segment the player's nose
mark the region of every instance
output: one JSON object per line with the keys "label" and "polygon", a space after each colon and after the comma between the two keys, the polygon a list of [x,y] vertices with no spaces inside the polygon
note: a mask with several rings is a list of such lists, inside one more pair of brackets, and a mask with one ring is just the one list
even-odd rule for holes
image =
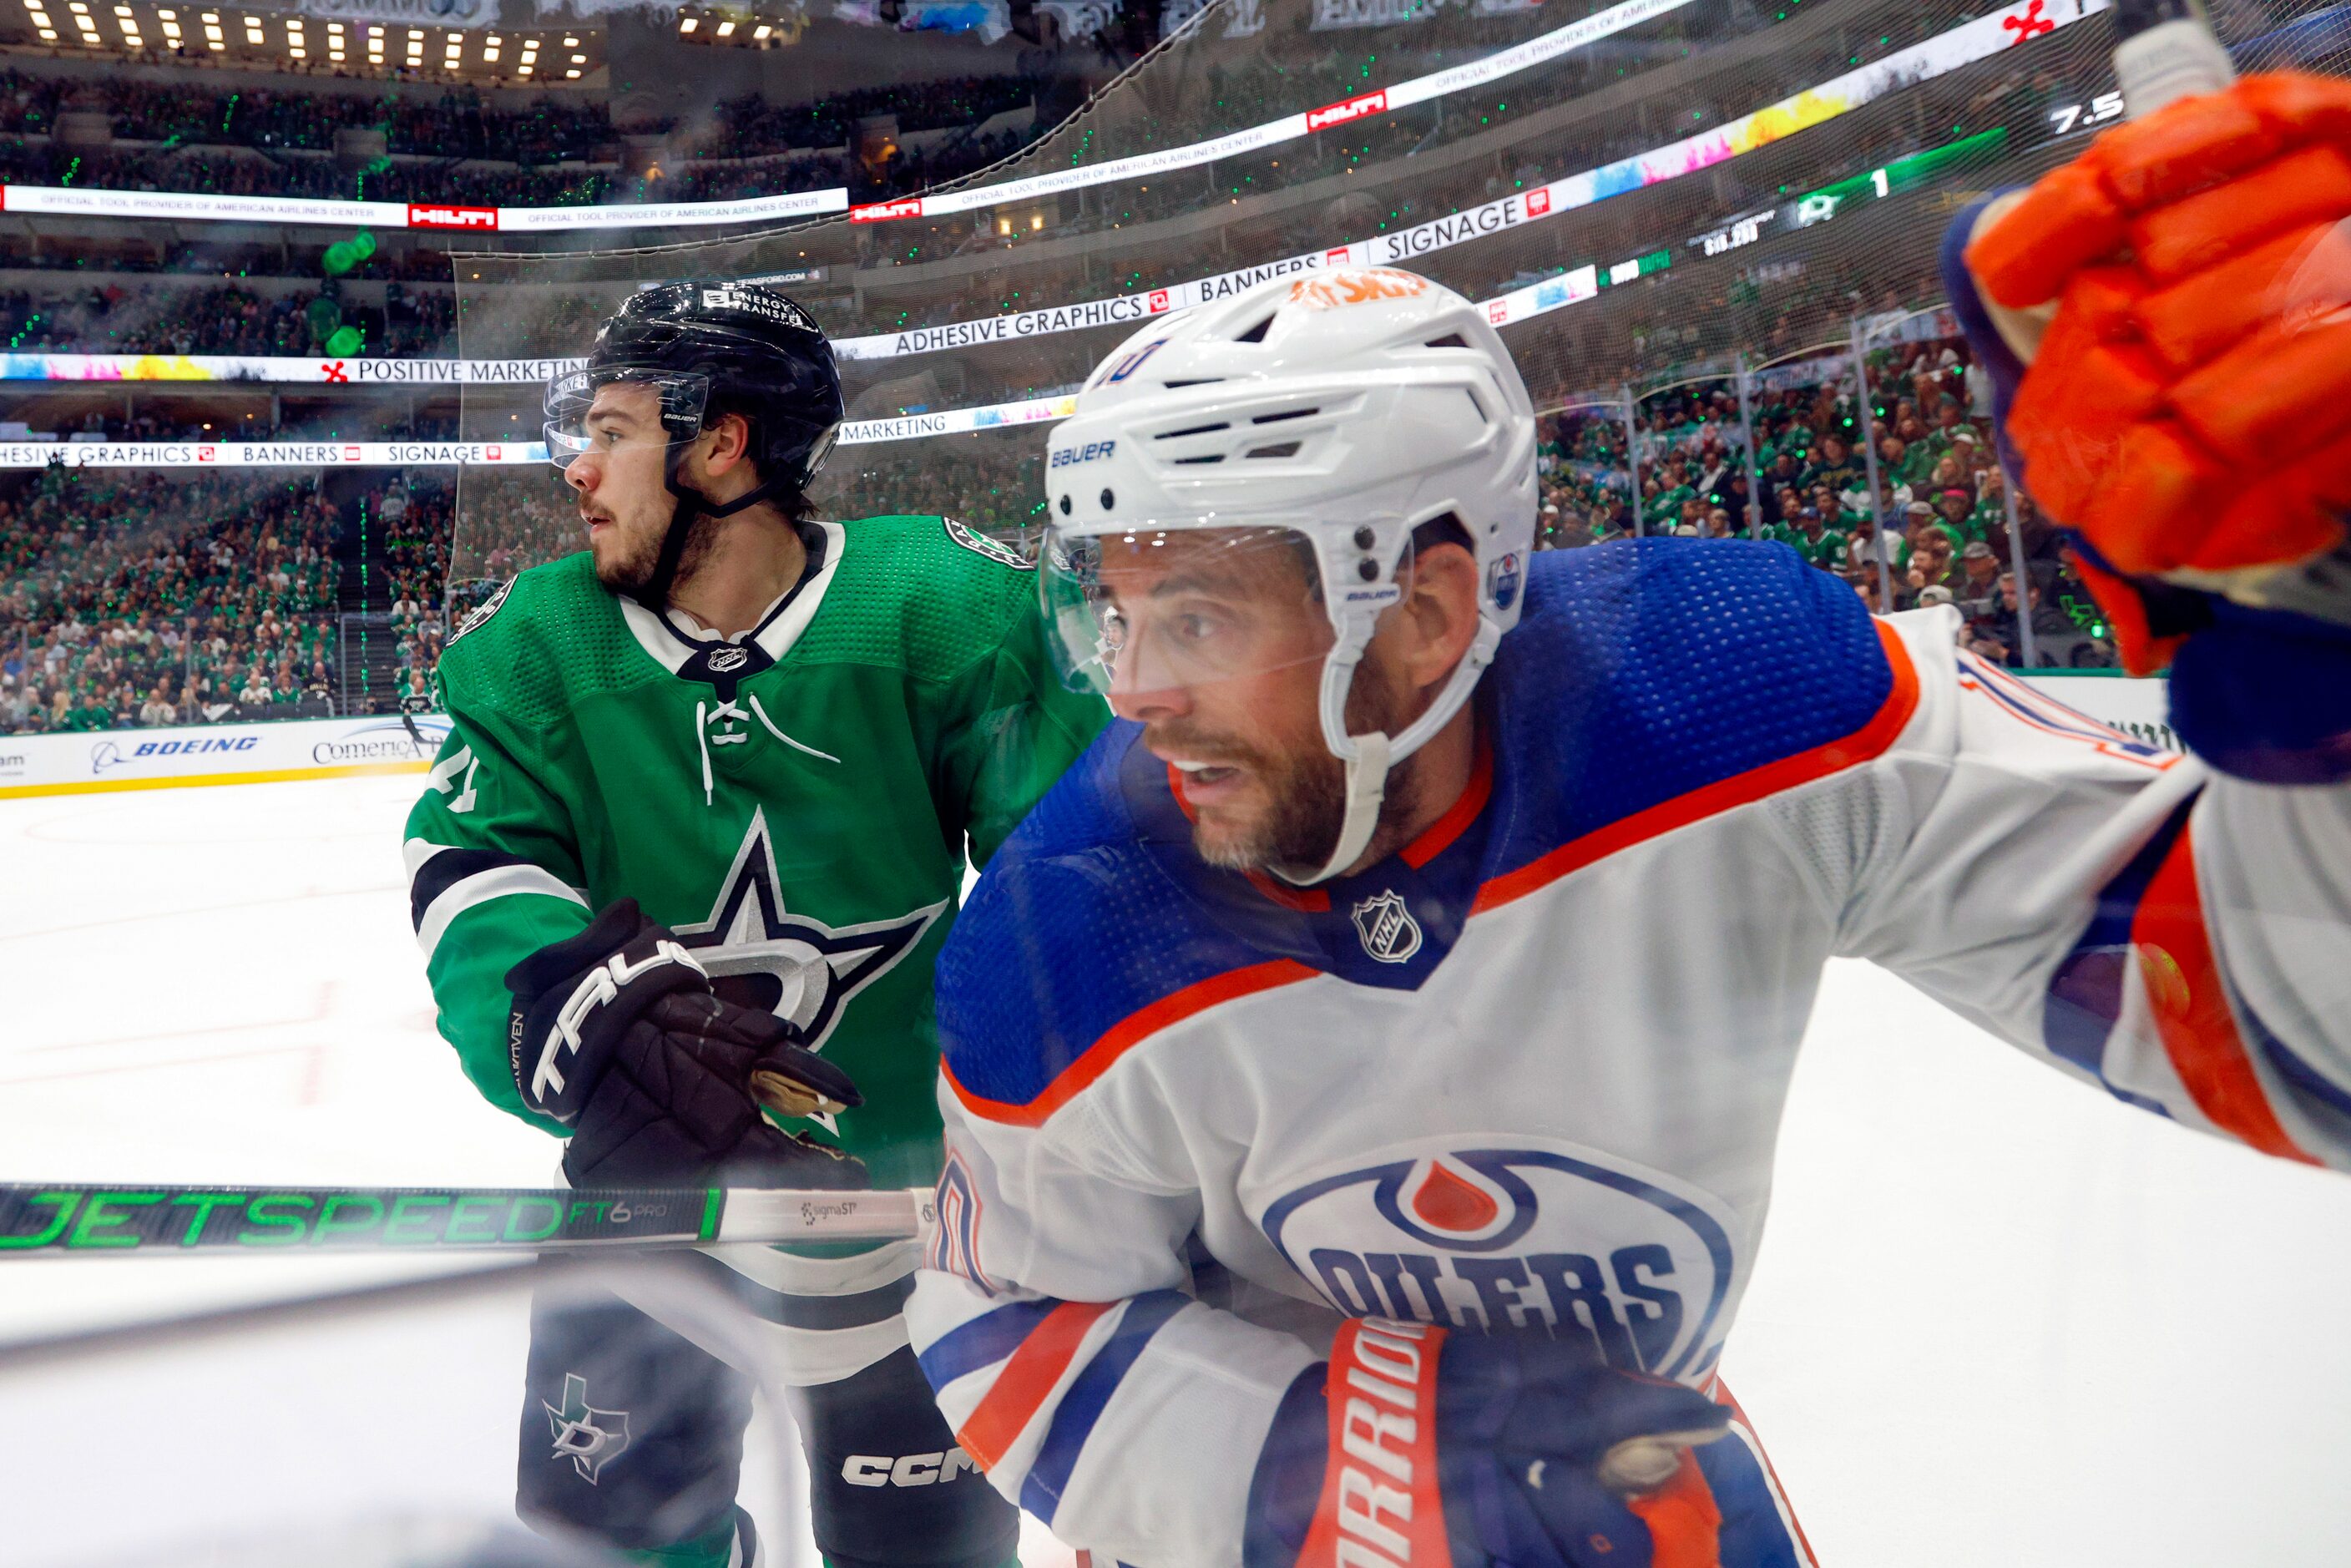
{"label": "player's nose", "polygon": [[1190,692],[1155,650],[1158,640],[1138,626],[1130,632],[1125,643],[1111,660],[1110,705],[1117,716],[1144,723],[1188,715],[1193,707]]}

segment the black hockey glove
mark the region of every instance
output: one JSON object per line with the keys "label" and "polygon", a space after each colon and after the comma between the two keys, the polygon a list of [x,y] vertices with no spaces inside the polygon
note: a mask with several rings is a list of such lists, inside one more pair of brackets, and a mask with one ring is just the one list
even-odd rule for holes
{"label": "black hockey glove", "polygon": [[762,1103],[789,1116],[838,1111],[862,1104],[862,1096],[842,1070],[801,1047],[796,1029],[770,1013],[739,1007],[717,998],[703,968],[667,929],[644,916],[632,898],[611,904],[580,935],[541,949],[511,968],[505,980],[515,999],[509,1025],[510,1065],[525,1106],[572,1129],[562,1164],[567,1179],[578,1186],[725,1185],[842,1188],[867,1185],[862,1163],[801,1134],[787,1134],[763,1119]]}

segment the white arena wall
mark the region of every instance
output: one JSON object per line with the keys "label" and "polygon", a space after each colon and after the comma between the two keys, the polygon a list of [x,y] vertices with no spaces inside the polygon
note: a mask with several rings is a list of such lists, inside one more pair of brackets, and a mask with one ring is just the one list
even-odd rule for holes
{"label": "white arena wall", "polygon": [[[246,722],[127,730],[0,736],[0,799],[426,771],[450,727],[445,716],[379,715],[339,719]],[[2029,683],[2091,717],[2113,726],[2137,740],[2168,750],[2182,749],[2166,721],[2165,682],[2051,672],[2023,675]]]}
{"label": "white arena wall", "polygon": [[84,732],[0,736],[0,799],[425,771],[450,727],[447,718],[431,714],[406,718],[393,715]]}

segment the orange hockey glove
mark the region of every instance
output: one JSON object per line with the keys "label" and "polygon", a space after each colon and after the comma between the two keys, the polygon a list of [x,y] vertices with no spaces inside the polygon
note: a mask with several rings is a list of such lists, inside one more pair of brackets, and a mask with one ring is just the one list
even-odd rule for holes
{"label": "orange hockey glove", "polygon": [[2023,460],[2026,485],[2048,512],[2079,531],[2114,570],[2230,592],[2243,582],[2339,545],[2351,497],[2351,83],[2295,72],[2250,76],[2223,92],[2191,98],[2102,133],[2087,151],[1977,225],[1964,260],[1983,295],[2011,315],[2056,302],[2007,413],[2006,434]]}

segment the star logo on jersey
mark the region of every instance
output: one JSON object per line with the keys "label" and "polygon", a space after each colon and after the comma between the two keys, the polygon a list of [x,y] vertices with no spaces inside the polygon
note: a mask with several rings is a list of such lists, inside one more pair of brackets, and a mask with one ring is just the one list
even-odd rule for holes
{"label": "star logo on jersey", "polygon": [[566,1374],[561,1407],[541,1401],[549,1420],[553,1459],[570,1458],[578,1474],[590,1485],[597,1485],[600,1470],[630,1446],[628,1412],[591,1407],[587,1402],[587,1380],[578,1374]]}
{"label": "star logo on jersey", "polygon": [[768,827],[762,808],[756,812],[705,922],[675,927],[676,937],[703,963],[720,996],[741,1006],[765,1009],[798,1026],[809,1049],[820,1051],[849,1000],[899,963],[948,904],[944,900],[898,916],[837,928],[787,910]]}

